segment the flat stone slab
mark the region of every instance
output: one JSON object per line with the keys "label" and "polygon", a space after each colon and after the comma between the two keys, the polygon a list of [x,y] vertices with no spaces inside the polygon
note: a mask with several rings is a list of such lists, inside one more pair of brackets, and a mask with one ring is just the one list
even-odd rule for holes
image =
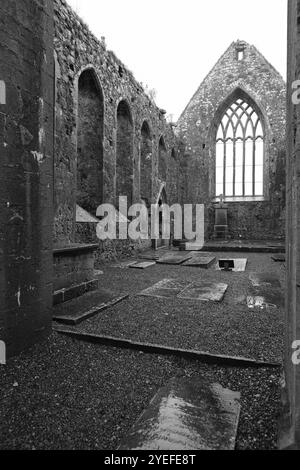
{"label": "flat stone slab", "polygon": [[215,263],[216,259],[215,257],[203,256],[193,256],[192,258],[182,264],[184,265],[182,266],[199,267],[204,269],[208,269],[211,265]]}
{"label": "flat stone slab", "polygon": [[147,296],[159,298],[170,298],[175,297],[182,292],[185,288],[191,284],[191,283],[183,281],[179,281],[171,279],[164,279],[154,285],[142,291],[137,295],[142,296]]}
{"label": "flat stone slab", "polygon": [[[232,268],[231,272],[245,272],[248,260],[249,259],[235,259],[230,258],[226,259],[222,258],[222,261],[230,260],[232,259],[234,262],[234,268]],[[222,271],[223,269],[222,270],[219,266],[219,261],[216,265],[216,270]]]}
{"label": "flat stone slab", "polygon": [[286,259],[285,255],[281,254],[277,254],[272,256],[272,260],[276,262],[285,262],[286,260]]}
{"label": "flat stone slab", "polygon": [[62,323],[69,325],[75,325],[81,323],[81,322],[114,305],[129,297],[129,294],[122,295],[113,293],[106,290],[100,289],[95,292],[90,293],[73,300],[58,305],[53,308],[53,320]]}
{"label": "flat stone slab", "polygon": [[281,288],[281,284],[279,278],[274,274],[268,272],[256,273],[258,272],[254,272],[249,275],[249,276],[252,286],[257,287],[263,287],[270,286],[274,288]]}
{"label": "flat stone slab", "polygon": [[247,297],[247,302],[248,308],[253,309],[267,310],[277,308],[284,308],[284,297],[279,278],[275,275],[271,273],[251,273],[249,277],[252,285],[249,290]]}
{"label": "flat stone slab", "polygon": [[282,290],[280,289],[269,287],[259,287],[250,289],[249,295],[247,295],[247,302],[248,308],[253,309],[267,310],[277,308],[284,307],[284,298]]}
{"label": "flat stone slab", "polygon": [[152,262],[148,261],[149,262],[144,261],[146,262],[137,263],[130,266],[130,268],[139,269],[146,269],[152,266],[156,265],[156,262],[150,261]]}
{"label": "flat stone slab", "polygon": [[202,301],[207,301],[220,302],[222,301],[227,290],[228,286],[227,284],[210,282],[196,282],[198,283],[193,283],[189,286],[182,292],[178,296],[178,298],[182,299]]}
{"label": "flat stone slab", "polygon": [[186,253],[182,254],[180,254],[177,252],[173,253],[167,254],[166,255],[160,258],[157,261],[158,264],[177,265],[183,264],[186,261],[191,258],[192,258],[192,255],[187,255]]}
{"label": "flat stone slab", "polygon": [[209,383],[200,377],[191,381],[183,379],[173,379],[164,387],[159,390],[150,403],[149,407],[145,410],[119,446],[119,450],[234,450],[240,413],[240,393],[226,389],[217,383]]}
{"label": "flat stone slab", "polygon": [[185,249],[187,251],[201,251],[203,249],[204,245],[196,242],[188,242],[187,244],[186,242]]}
{"label": "flat stone slab", "polygon": [[126,261],[111,265],[112,268],[126,269],[138,263],[138,261],[136,260],[132,261],[132,260],[130,261]]}
{"label": "flat stone slab", "polygon": [[160,255],[156,252],[152,253],[153,252],[148,253],[150,252],[146,253],[143,254],[142,252],[139,256],[139,259],[150,260],[155,260],[155,261],[159,259]]}

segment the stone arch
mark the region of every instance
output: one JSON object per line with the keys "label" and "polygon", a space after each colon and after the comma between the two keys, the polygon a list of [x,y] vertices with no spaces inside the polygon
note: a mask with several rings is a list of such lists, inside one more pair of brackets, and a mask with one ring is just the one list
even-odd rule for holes
{"label": "stone arch", "polygon": [[141,136],[140,159],[140,195],[141,199],[145,201],[148,208],[151,204],[152,190],[152,137],[150,127],[147,121],[144,121],[141,128]]}
{"label": "stone arch", "polygon": [[177,202],[178,196],[178,174],[179,168],[178,164],[177,155],[175,148],[173,147],[171,151],[170,161],[169,168],[168,187],[169,197],[172,202]]}
{"label": "stone arch", "polygon": [[158,151],[158,176],[161,182],[166,182],[167,178],[167,151],[165,141],[163,136],[161,136],[159,140]]}
{"label": "stone arch", "polygon": [[116,190],[117,204],[119,196],[127,196],[128,205],[131,205],[133,200],[133,125],[133,121],[130,106],[126,100],[121,100],[118,105],[117,110],[117,133],[116,156]]}
{"label": "stone arch", "polygon": [[161,238],[152,240],[152,247],[153,249],[157,249],[163,246],[168,246],[171,242],[162,238],[163,223],[162,217],[163,213],[162,209],[164,204],[168,204],[168,199],[166,189],[166,185],[167,184],[163,183],[161,185],[157,196],[155,202],[159,209],[159,233],[160,237]]}
{"label": "stone arch", "polygon": [[210,194],[213,199],[215,197],[216,177],[216,142],[218,129],[222,118],[227,109],[238,99],[244,100],[246,102],[251,106],[258,116],[262,126],[264,137],[263,166],[263,195],[264,199],[267,199],[269,195],[269,160],[271,133],[271,128],[267,114],[263,107],[261,105],[250,92],[240,85],[235,87],[219,105],[212,120],[212,121],[209,131],[210,164],[209,166],[210,170]]}
{"label": "stone arch", "polygon": [[76,189],[76,200],[77,204],[89,212],[94,214],[97,208],[102,201],[103,197],[103,144],[104,122],[104,99],[101,86],[97,76],[93,68],[86,68],[80,74],[78,80],[77,119],[77,166]]}

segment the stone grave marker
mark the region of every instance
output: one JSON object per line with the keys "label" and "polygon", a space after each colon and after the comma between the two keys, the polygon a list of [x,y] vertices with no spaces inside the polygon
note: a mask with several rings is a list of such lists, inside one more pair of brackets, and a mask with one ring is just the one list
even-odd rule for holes
{"label": "stone grave marker", "polygon": [[251,282],[251,286],[249,289],[247,297],[247,304],[248,308],[253,309],[267,310],[277,308],[284,308],[284,298],[282,289],[280,281],[276,275],[269,273],[251,273],[249,277]]}
{"label": "stone grave marker", "polygon": [[177,296],[181,299],[184,299],[200,301],[207,301],[220,302],[222,301],[227,290],[228,286],[227,284],[211,282],[199,282],[193,283],[189,286],[182,292]]}
{"label": "stone grave marker", "polygon": [[161,388],[151,401],[148,408],[144,411],[122,442],[118,450],[178,450],[182,451],[193,450],[234,450],[240,413],[240,393],[226,389],[217,383],[210,383],[200,376],[192,380],[174,378],[165,386]]}
{"label": "stone grave marker", "polygon": [[128,294],[123,295],[114,293],[110,291],[102,289],[84,295],[80,297],[64,303],[57,305],[53,308],[53,320],[63,324],[74,325],[81,323],[83,321],[88,319],[102,311],[124,300],[129,297]]}
{"label": "stone grave marker", "polygon": [[142,291],[137,295],[142,296],[147,296],[159,298],[170,298],[175,297],[187,287],[191,283],[184,281],[179,281],[171,279],[163,279],[154,285]]}
{"label": "stone grave marker", "polygon": [[171,252],[158,259],[157,262],[159,264],[174,265],[178,265],[182,264],[189,259],[192,258],[192,255],[188,255],[185,253],[175,252]]}
{"label": "stone grave marker", "polygon": [[215,263],[216,259],[215,257],[203,256],[193,256],[192,258],[188,260],[183,263],[183,266],[195,267],[199,267],[205,269],[207,269]]}
{"label": "stone grave marker", "polygon": [[147,261],[143,262],[142,262],[131,265],[130,268],[137,269],[146,269],[152,266],[156,265],[156,263],[155,261],[149,262],[151,261],[145,262]]}

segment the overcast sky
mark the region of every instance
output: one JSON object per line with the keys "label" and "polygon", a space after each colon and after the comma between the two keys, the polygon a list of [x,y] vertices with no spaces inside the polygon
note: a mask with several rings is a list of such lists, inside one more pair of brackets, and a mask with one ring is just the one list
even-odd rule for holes
{"label": "overcast sky", "polygon": [[286,79],[287,9],[287,0],[151,0],[147,1],[143,0],[67,0],[99,39],[103,35],[106,39],[107,48],[114,51],[124,64],[133,72],[136,79],[156,91],[156,103],[177,119],[203,79],[230,44],[238,38],[256,46]]}

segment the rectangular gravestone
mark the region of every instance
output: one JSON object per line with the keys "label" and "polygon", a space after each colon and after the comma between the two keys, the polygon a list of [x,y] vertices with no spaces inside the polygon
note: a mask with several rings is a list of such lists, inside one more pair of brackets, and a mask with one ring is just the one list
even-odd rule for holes
{"label": "rectangular gravestone", "polygon": [[144,290],[137,295],[142,296],[147,296],[159,298],[174,298],[187,287],[191,283],[184,281],[180,281],[169,279],[164,279],[149,288]]}
{"label": "rectangular gravestone", "polygon": [[240,393],[226,389],[217,383],[210,383],[198,376],[194,381],[174,378],[164,387],[159,390],[150,403],[149,407],[144,411],[133,427],[125,437],[118,450],[177,450],[181,451],[194,450],[234,450],[240,413]]}
{"label": "rectangular gravestone", "polygon": [[178,296],[178,298],[183,299],[201,301],[206,301],[221,302],[223,299],[227,289],[228,288],[228,284],[209,282],[196,282],[198,283],[193,283],[189,286],[182,292]]}
{"label": "rectangular gravestone", "polygon": [[100,312],[122,301],[129,297],[127,294],[125,295],[116,294],[103,289],[98,290],[84,295],[80,297],[65,303],[57,305],[53,308],[53,320],[62,323],[70,325],[75,325],[90,318]]}
{"label": "rectangular gravestone", "polygon": [[201,256],[193,256],[192,258],[187,261],[186,260],[183,264],[183,266],[195,267],[199,267],[204,269],[208,269],[216,260],[216,258],[215,257]]}
{"label": "rectangular gravestone", "polygon": [[269,273],[252,273],[249,277],[252,285],[249,290],[247,297],[247,304],[248,308],[253,309],[267,310],[277,308],[284,308],[284,297],[280,281],[277,276]]}
{"label": "rectangular gravestone", "polygon": [[283,293],[281,289],[275,288],[268,286],[261,286],[259,287],[252,287],[249,291],[247,297],[247,304],[248,308],[252,309],[256,309],[267,310],[277,308],[284,308],[284,298]]}
{"label": "rectangular gravestone", "polygon": [[174,253],[166,254],[166,255],[160,258],[157,261],[158,264],[174,265],[178,265],[182,264],[193,256],[185,254],[184,255],[180,254],[177,252]]}
{"label": "rectangular gravestone", "polygon": [[196,251],[198,252],[202,250],[204,246],[204,245],[198,242],[187,242],[185,246],[185,250],[188,251]]}
{"label": "rectangular gravestone", "polygon": [[111,265],[112,269],[113,268],[125,269],[131,267],[136,264],[137,264],[138,261],[136,260],[134,261],[130,260],[132,261],[127,261],[116,263],[118,264]]}
{"label": "rectangular gravestone", "polygon": [[281,288],[281,284],[279,279],[277,275],[267,272],[252,272],[249,276],[251,283],[254,287],[269,286],[270,286],[274,288]]}
{"label": "rectangular gravestone", "polygon": [[131,265],[130,268],[137,269],[146,269],[152,266],[156,265],[156,263],[155,261],[149,262],[151,261],[145,262],[147,261],[143,262],[142,262]]}
{"label": "rectangular gravestone", "polygon": [[[245,272],[248,260],[246,259],[232,259],[234,267],[232,268],[232,272]],[[231,259],[227,258],[229,259],[220,259],[218,263],[216,265],[216,269],[222,271],[220,270],[224,270],[220,267],[220,261],[224,262],[229,261],[231,261]]]}
{"label": "rectangular gravestone", "polygon": [[281,254],[277,254],[272,256],[272,260],[276,262],[285,262],[286,260],[286,259],[285,255]]}
{"label": "rectangular gravestone", "polygon": [[139,258],[145,260],[150,260],[157,261],[159,259],[160,255],[156,252],[150,252],[142,254],[139,255]]}

